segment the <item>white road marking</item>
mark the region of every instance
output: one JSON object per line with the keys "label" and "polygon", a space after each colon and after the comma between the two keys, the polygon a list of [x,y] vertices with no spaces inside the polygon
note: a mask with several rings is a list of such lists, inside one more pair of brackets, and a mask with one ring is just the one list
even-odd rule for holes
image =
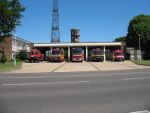
{"label": "white road marking", "polygon": [[105,76],[120,75],[130,75],[135,74],[133,75],[146,74],[150,74],[150,72],[128,72],[126,73],[112,73],[104,74],[106,73],[102,74],[104,73],[94,74],[80,75],[65,75],[59,76],[61,75],[57,76],[58,75],[54,76],[27,76],[21,77],[22,76],[17,76],[11,77],[13,76],[5,77],[0,77],[0,79],[31,79],[46,78],[62,78],[77,77],[90,77],[101,76]]}
{"label": "white road marking", "polygon": [[[38,78],[36,79],[41,78],[63,78],[76,77],[91,77],[98,76],[98,74],[96,75],[97,74],[93,75],[71,75],[57,76],[58,75],[54,76],[37,76],[23,77],[0,77],[0,79],[33,79],[31,78],[35,79]],[[105,75],[111,75],[109,74],[102,74]]]}
{"label": "white road marking", "polygon": [[44,78],[57,77],[62,77],[60,76],[31,76],[29,77],[0,77],[0,79],[24,79],[37,78]]}
{"label": "white road marking", "polygon": [[131,112],[128,113],[150,113],[150,111],[144,110],[145,111],[141,111]]}
{"label": "white road marking", "polygon": [[45,83],[28,83],[14,84],[1,84],[4,86],[24,86],[37,85],[50,85],[63,84],[73,84],[84,83],[88,83],[90,81],[74,81],[72,82],[59,82]]}
{"label": "white road marking", "polygon": [[122,80],[139,80],[146,79],[150,79],[150,77],[139,77],[135,78],[126,78]]}
{"label": "white road marking", "polygon": [[126,74],[130,75],[135,74],[133,75],[144,74],[150,74],[150,72],[128,72],[124,73],[114,73],[112,74],[123,75],[128,75]]}

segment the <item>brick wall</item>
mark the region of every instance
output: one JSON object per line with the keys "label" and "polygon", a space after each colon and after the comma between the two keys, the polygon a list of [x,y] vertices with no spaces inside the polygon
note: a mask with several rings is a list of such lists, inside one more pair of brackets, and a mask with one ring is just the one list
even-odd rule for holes
{"label": "brick wall", "polygon": [[[0,42],[0,50],[2,53],[3,49],[4,47],[4,52],[7,58],[7,60],[11,60],[12,56],[12,37],[10,36],[6,36],[8,37],[1,37],[2,39]],[[0,52],[0,56],[1,58],[1,54]]]}

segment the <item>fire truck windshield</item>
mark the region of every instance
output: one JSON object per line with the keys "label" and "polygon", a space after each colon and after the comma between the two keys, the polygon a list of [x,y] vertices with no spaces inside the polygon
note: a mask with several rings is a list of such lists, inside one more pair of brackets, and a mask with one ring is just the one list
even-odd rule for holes
{"label": "fire truck windshield", "polygon": [[122,56],[124,54],[122,53],[116,53],[113,55],[118,56]]}
{"label": "fire truck windshield", "polygon": [[52,55],[60,55],[60,51],[52,51]]}
{"label": "fire truck windshield", "polygon": [[35,55],[33,54],[38,54],[38,51],[32,51],[31,55],[32,54]]}
{"label": "fire truck windshield", "polygon": [[104,53],[101,51],[94,51],[93,54],[98,55],[100,55]]}
{"label": "fire truck windshield", "polygon": [[75,54],[81,54],[82,52],[82,50],[73,50],[72,53]]}

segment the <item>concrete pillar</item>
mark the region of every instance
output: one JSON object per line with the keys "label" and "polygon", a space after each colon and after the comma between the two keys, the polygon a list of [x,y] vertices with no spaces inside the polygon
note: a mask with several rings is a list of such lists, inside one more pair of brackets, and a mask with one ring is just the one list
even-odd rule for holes
{"label": "concrete pillar", "polygon": [[123,41],[121,44],[121,50],[125,50],[126,45]]}
{"label": "concrete pillar", "polygon": [[124,48],[122,44],[121,46],[121,50],[124,50]]}
{"label": "concrete pillar", "polygon": [[68,61],[70,61],[70,47],[68,45]]}
{"label": "concrete pillar", "polygon": [[106,60],[106,50],[105,45],[103,49],[104,53],[104,63]]}
{"label": "concrete pillar", "polygon": [[50,54],[52,54],[52,45],[50,48]]}
{"label": "concrete pillar", "polygon": [[52,52],[52,47],[51,45],[50,50],[49,58],[51,58]]}
{"label": "concrete pillar", "polygon": [[86,61],[88,61],[88,47],[86,45]]}

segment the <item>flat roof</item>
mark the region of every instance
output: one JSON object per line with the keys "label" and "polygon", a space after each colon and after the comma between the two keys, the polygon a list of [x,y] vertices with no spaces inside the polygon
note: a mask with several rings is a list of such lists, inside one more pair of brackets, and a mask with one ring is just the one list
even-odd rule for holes
{"label": "flat roof", "polygon": [[34,43],[34,47],[72,47],[81,46],[79,47],[85,46],[83,47],[87,46],[89,47],[92,46],[121,46],[126,44],[123,42],[81,42],[79,43]]}
{"label": "flat roof", "polygon": [[[16,40],[29,44],[32,44],[32,42],[30,42],[22,38],[16,36]],[[12,36],[12,39],[15,39],[15,36]]]}

